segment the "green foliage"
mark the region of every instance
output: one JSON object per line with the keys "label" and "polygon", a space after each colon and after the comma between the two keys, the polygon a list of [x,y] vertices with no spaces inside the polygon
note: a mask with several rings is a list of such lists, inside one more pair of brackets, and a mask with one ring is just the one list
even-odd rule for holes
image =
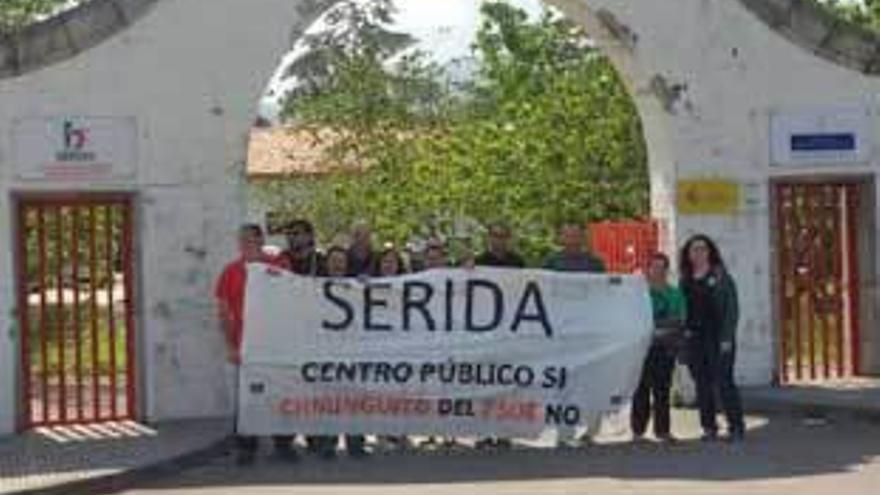
{"label": "green foliage", "polygon": [[0,0],[0,33],[4,33],[13,32],[30,23],[42,17],[49,15],[64,5],[71,2],[68,0]]}
{"label": "green foliage", "polygon": [[875,30],[880,29],[880,0],[862,0],[856,1],[834,0],[815,0],[836,14],[858,25]]}
{"label": "green foliage", "polygon": [[[539,22],[529,22],[524,13],[503,3],[485,5],[475,55],[483,61],[473,84],[455,86],[417,54],[408,55],[391,66],[373,49],[336,49],[331,71],[307,93],[291,100],[288,109],[302,128],[333,133],[332,145],[324,159],[338,168],[326,178],[260,184],[257,197],[275,211],[313,219],[327,240],[357,219],[370,221],[380,238],[398,243],[435,234],[481,244],[482,225],[501,220],[513,226],[523,253],[534,262],[553,247],[556,227],[560,222],[640,217],[648,212],[648,184],[645,146],[636,109],[610,62],[590,46],[586,36],[567,22],[547,14]],[[350,163],[367,165],[367,172],[351,173]]]}

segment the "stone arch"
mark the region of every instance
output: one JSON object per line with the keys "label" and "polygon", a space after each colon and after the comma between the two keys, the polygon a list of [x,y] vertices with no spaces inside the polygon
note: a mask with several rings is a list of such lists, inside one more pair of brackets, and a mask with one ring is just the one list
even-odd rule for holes
{"label": "stone arch", "polygon": [[[70,188],[125,190],[139,194],[146,284],[142,300],[145,347],[145,419],[163,419],[216,414],[228,406],[224,388],[211,370],[216,357],[202,336],[188,330],[213,318],[208,282],[230,254],[232,226],[242,218],[240,182],[257,99],[278,56],[290,45],[292,35],[315,20],[330,0],[92,0],[83,6],[0,40],[0,211],[10,212],[10,192]],[[622,0],[545,0],[585,26],[617,67],[637,104],[648,144],[653,213],[665,221],[667,248],[688,232],[700,231],[724,238],[745,299],[741,336],[744,382],[767,384],[773,371],[773,323],[768,181],[790,171],[770,168],[769,119],[778,107],[799,107],[876,95],[880,83],[872,62],[878,44],[869,37],[853,39],[843,24],[794,0],[680,0],[675,11],[661,2]],[[29,182],[16,175],[13,130],[17,118],[66,115],[135,117],[140,160],[134,175],[118,182],[92,183]],[[677,179],[724,178],[751,192],[742,212],[721,219],[677,214],[674,203]],[[0,331],[0,433],[15,430],[13,333]],[[0,280],[13,280],[12,215],[0,215]],[[0,328],[11,328],[15,293],[12,283],[0,284]],[[839,173],[839,168],[812,168],[810,173]],[[856,169],[874,174],[877,160]],[[197,366],[179,367],[178,355]],[[169,229],[181,235],[162,236]]]}
{"label": "stone arch", "polygon": [[[670,198],[674,191],[674,159],[667,132],[669,116],[674,113],[682,88],[665,80],[662,75],[645,73],[632,56],[640,37],[614,15],[615,5],[604,0],[543,0],[547,4],[559,8],[578,23],[586,27],[620,72],[635,101],[641,117],[648,148],[651,185],[651,205],[654,215],[664,219],[668,228],[673,231],[674,213]],[[74,57],[123,31],[160,5],[160,0],[91,0],[58,16],[27,27],[18,33],[0,38],[0,79],[19,76]],[[835,18],[814,4],[797,0],[738,0],[741,4],[774,31],[817,56],[868,75],[876,75],[880,70],[880,36]],[[327,0],[302,0],[294,3],[297,23],[290,34],[291,38],[300,30],[312,22],[331,1]]]}
{"label": "stone arch", "polygon": [[[648,147],[653,213],[671,223],[674,215],[668,198],[674,189],[674,161],[666,132],[669,114],[673,114],[682,89],[679,85],[667,81],[662,75],[645,73],[632,56],[640,36],[618,20],[612,10],[615,6],[604,0],[543,0],[545,4],[557,7],[578,23],[586,27],[621,74],[639,110]],[[117,34],[143,17],[156,7],[160,0],[91,0],[58,16],[27,27],[19,33],[0,38],[0,79],[22,75],[73,57]],[[832,62],[869,75],[880,74],[880,36],[839,19],[814,4],[797,0],[738,0],[741,4],[771,29],[806,50]],[[333,1],[329,0],[302,0],[291,3],[295,6],[297,23],[289,34],[291,38],[311,23]]]}
{"label": "stone arch", "polygon": [[[91,0],[57,16],[26,27],[20,32],[0,37],[0,78],[17,76],[67,59],[104,41],[137,21],[151,10],[160,0]],[[830,61],[868,75],[880,75],[880,35],[840,19],[814,3],[800,0],[737,0],[771,29],[806,50]],[[638,42],[638,36],[616,20],[608,9],[596,8],[594,20],[587,16],[592,4],[602,4],[602,0],[544,0],[549,4],[554,5],[569,13],[575,13],[578,20],[594,27],[600,26],[625,46]],[[296,8],[305,20],[316,18],[322,8],[331,2],[325,0],[300,0]],[[617,64],[621,58],[612,56]]]}
{"label": "stone arch", "polygon": [[0,78],[17,76],[69,58],[100,43],[135,22],[144,15],[156,4],[158,0],[92,0],[52,18],[26,27],[19,32],[0,38]]}
{"label": "stone arch", "polygon": [[812,2],[799,0],[739,0],[742,4],[771,29],[802,48],[829,61],[871,76],[880,75],[880,37],[877,33],[837,18],[831,13]]}
{"label": "stone arch", "polygon": [[[27,27],[18,33],[0,37],[0,78],[13,77],[67,59],[102,42],[137,21],[153,8],[160,0],[91,0],[58,16]],[[868,75],[880,75],[880,35],[836,17],[813,3],[800,0],[737,0],[771,29],[809,52],[833,62]],[[600,8],[596,12],[596,17],[614,35],[623,41],[637,42],[637,35],[615,21],[608,10]],[[591,0],[545,0],[567,11],[580,10],[599,2]],[[301,0],[298,9],[308,17],[317,16],[321,6],[330,2],[319,0]]]}

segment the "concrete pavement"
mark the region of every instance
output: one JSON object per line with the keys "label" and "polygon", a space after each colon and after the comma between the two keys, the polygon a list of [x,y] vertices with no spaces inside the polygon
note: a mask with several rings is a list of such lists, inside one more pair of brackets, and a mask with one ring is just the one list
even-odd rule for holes
{"label": "concrete pavement", "polygon": [[289,493],[308,494],[376,494],[419,493],[442,494],[481,493],[526,495],[575,493],[628,494],[728,494],[820,494],[875,495],[880,484],[880,425],[846,416],[798,418],[789,414],[750,416],[748,440],[744,444],[700,443],[696,414],[692,411],[676,411],[674,430],[683,441],[673,446],[631,443],[621,421],[606,428],[597,445],[577,450],[558,450],[551,448],[552,438],[518,445],[514,451],[502,453],[465,451],[417,453],[393,453],[364,460],[340,459],[334,462],[307,459],[296,466],[263,458],[255,467],[236,468],[229,457],[218,457],[205,465],[128,490],[125,495],[255,495]]}
{"label": "concrete pavement", "polygon": [[205,455],[219,451],[230,429],[230,420],[177,421],[152,427],[128,421],[46,428],[40,428],[20,435],[0,438],[0,495],[17,494],[47,494],[104,493],[129,484],[136,478],[143,479],[165,472],[170,468],[179,469],[190,462],[203,460]]}

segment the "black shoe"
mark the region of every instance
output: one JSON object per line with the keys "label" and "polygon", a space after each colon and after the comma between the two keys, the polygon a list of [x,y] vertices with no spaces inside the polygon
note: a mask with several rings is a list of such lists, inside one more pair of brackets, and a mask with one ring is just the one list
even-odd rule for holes
{"label": "black shoe", "polygon": [[724,439],[726,443],[739,443],[745,441],[745,435],[744,431],[739,430],[735,430],[730,432]]}
{"label": "black shoe", "polygon": [[511,450],[513,447],[513,442],[509,439],[503,438],[495,440],[495,447],[500,450]]}
{"label": "black shoe", "polygon": [[704,432],[700,439],[703,442],[714,442],[718,440],[718,437],[716,432],[712,431],[706,431],[708,432]]}
{"label": "black shoe", "polygon": [[655,435],[655,436],[659,442],[670,445],[674,444],[678,442],[677,438],[672,435],[667,433],[668,434],[663,434]]}
{"label": "black shoe", "polygon": [[494,441],[490,438],[485,438],[477,441],[474,446],[478,450],[487,450],[492,449],[495,445]]}

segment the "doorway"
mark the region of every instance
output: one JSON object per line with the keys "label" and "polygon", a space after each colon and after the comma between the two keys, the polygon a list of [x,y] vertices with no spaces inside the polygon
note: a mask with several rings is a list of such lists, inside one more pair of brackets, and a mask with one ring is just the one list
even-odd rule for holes
{"label": "doorway", "polygon": [[847,378],[858,374],[860,369],[860,246],[862,241],[860,231],[863,197],[861,184],[856,182],[829,182],[786,181],[775,183],[776,213],[776,247],[779,361],[779,380],[782,384]]}
{"label": "doorway", "polygon": [[91,194],[79,195],[18,196],[17,201],[17,277],[21,375],[20,391],[23,428],[134,419],[136,414],[136,332],[133,303],[134,273],[133,204],[131,195]]}

